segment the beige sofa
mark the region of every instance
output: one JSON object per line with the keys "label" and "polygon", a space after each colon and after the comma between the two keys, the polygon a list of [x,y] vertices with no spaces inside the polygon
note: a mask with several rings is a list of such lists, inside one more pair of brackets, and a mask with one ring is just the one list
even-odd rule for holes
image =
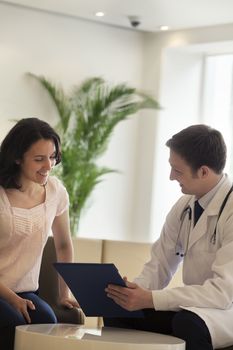
{"label": "beige sofa", "polygon": [[[127,276],[129,280],[133,280],[140,272],[145,262],[149,260],[150,255],[151,243],[106,240],[78,238],[73,238],[74,252],[74,258],[75,262],[86,262],[109,263],[114,263],[122,276]],[[182,274],[181,269],[176,273],[168,288],[180,285],[182,284]],[[95,317],[86,317],[85,323],[87,327],[94,327],[101,324],[101,320]]]}

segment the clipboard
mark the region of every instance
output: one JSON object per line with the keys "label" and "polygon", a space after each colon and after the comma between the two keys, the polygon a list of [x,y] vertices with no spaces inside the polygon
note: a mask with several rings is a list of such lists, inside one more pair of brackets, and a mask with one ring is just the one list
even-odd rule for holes
{"label": "clipboard", "polygon": [[120,275],[115,265],[111,263],[53,263],[54,267],[64,280],[79,303],[83,311],[86,316],[117,317],[129,317],[142,318],[144,315],[142,310],[134,311],[129,311],[124,309],[107,296],[105,289],[108,284],[113,284],[125,286],[125,282]]}

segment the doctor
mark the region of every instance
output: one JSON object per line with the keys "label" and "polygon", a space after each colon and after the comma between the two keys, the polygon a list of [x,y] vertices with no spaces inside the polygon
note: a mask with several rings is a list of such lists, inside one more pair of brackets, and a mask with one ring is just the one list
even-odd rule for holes
{"label": "doctor", "polygon": [[[211,350],[233,344],[233,204],[232,184],[227,175],[223,174],[226,158],[226,147],[222,136],[219,131],[205,125],[193,125],[181,131],[168,140],[166,144],[170,149],[170,179],[178,182],[184,195],[179,199],[168,214],[159,239],[153,244],[150,261],[146,263],[140,275],[132,282],[126,281],[126,287],[110,285],[106,288],[107,296],[127,310],[134,310],[143,309],[145,318],[139,319],[104,319],[105,326],[113,326],[137,329],[173,335],[186,340],[186,350]],[[183,286],[170,289],[165,289],[181,262],[183,262]]]}

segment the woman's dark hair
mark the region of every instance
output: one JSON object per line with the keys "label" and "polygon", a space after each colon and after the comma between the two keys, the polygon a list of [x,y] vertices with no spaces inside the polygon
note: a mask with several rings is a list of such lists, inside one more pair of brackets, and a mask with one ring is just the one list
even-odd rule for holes
{"label": "woman's dark hair", "polygon": [[219,131],[208,126],[203,124],[193,125],[187,128],[182,130],[178,133],[172,136],[166,143],[168,147],[182,157],[189,165],[194,173],[203,165],[207,166],[212,169],[215,173],[220,174],[223,170],[225,166],[226,160],[226,146],[222,135]]}
{"label": "woman's dark hair", "polygon": [[50,140],[54,142],[55,147],[55,151],[56,165],[61,161],[60,138],[58,135],[48,123],[37,118],[26,118],[19,120],[16,124],[9,132],[2,142],[0,149],[0,185],[5,188],[15,188],[19,189],[20,185],[17,183],[20,173],[20,165],[16,163],[18,160],[22,160],[25,153],[33,144],[41,139]]}

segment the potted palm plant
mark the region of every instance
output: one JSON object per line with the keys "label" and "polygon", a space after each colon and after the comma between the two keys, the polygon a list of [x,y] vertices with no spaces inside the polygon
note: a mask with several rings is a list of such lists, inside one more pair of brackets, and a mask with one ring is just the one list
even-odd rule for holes
{"label": "potted palm plant", "polygon": [[66,94],[62,87],[56,85],[47,78],[29,73],[31,77],[37,79],[47,91],[57,109],[59,121],[56,128],[61,137],[62,145],[62,163],[57,167],[56,174],[62,181],[66,187],[70,198],[70,217],[71,231],[73,236],[77,235],[78,226],[82,212],[85,206],[86,202],[94,188],[101,180],[104,175],[115,170],[97,165],[97,159],[104,153],[108,146],[109,140],[116,125],[120,122],[144,108],[156,109],[160,108],[158,102],[152,97],[124,84],[119,84],[112,86],[99,77],[90,78],[86,80],[78,86],[74,86],[69,94]]}

